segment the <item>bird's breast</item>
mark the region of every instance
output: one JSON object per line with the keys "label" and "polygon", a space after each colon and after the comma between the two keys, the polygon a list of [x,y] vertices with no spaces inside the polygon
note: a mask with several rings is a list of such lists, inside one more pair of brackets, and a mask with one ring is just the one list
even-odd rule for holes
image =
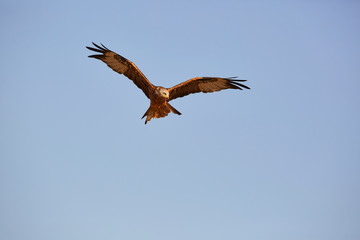
{"label": "bird's breast", "polygon": [[166,102],[166,98],[165,97],[154,94],[150,99],[152,103],[157,104],[162,104]]}

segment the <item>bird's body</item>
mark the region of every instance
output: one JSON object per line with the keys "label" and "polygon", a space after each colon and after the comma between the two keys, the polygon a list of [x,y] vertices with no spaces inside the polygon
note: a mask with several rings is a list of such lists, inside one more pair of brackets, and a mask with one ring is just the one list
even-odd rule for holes
{"label": "bird's body", "polygon": [[108,49],[104,46],[98,46],[97,44],[93,43],[96,48],[90,47],[86,47],[91,50],[102,54],[90,55],[89,57],[98,59],[106,63],[111,68],[118,73],[123,74],[135,83],[136,86],[139,87],[150,100],[150,106],[143,116],[142,118],[146,117],[145,124],[153,118],[159,118],[166,117],[171,112],[180,115],[182,114],[168,103],[170,102],[168,101],[194,93],[202,92],[206,93],[210,92],[219,91],[225,89],[238,89],[242,90],[242,88],[250,89],[250,88],[238,82],[244,82],[247,80],[240,80],[232,78],[204,77],[199,77],[190,79],[171,88],[166,88],[154,85],[150,83],[143,73],[139,70],[135,64],[123,57]]}
{"label": "bird's body", "polygon": [[153,118],[160,118],[165,117],[171,112],[172,112],[176,114],[181,115],[181,113],[171,106],[168,102],[169,97],[169,93],[167,89],[163,87],[155,87],[155,91],[153,91],[150,95],[150,106],[149,108],[145,113],[142,118],[146,117],[147,116],[145,123],[145,124]]}

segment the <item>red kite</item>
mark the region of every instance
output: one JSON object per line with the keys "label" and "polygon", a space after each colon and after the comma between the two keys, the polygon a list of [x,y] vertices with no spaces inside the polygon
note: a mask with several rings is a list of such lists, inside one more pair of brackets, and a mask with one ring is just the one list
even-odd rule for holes
{"label": "red kite", "polygon": [[149,82],[149,81],[133,62],[130,61],[116,53],[110,50],[103,45],[100,46],[94,43],[92,44],[97,48],[90,47],[86,47],[90,50],[100,53],[96,55],[91,55],[88,57],[99,59],[105,63],[116,72],[124,75],[128,78],[133,81],[136,86],[141,89],[150,100],[150,106],[143,116],[142,118],[146,117],[145,124],[153,118],[160,118],[165,117],[171,112],[180,115],[182,114],[168,103],[171,100],[191,94],[201,92],[205,93],[219,91],[225,89],[238,89],[242,90],[242,88],[251,89],[239,82],[244,82],[247,80],[240,80],[232,78],[206,77],[197,77],[190,79],[171,88],[166,88],[159,86],[155,86]]}

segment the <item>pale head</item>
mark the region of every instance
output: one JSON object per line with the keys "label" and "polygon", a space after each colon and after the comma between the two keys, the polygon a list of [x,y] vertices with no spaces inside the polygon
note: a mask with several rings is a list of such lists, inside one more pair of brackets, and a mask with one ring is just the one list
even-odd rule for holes
{"label": "pale head", "polygon": [[167,89],[163,87],[156,87],[156,91],[157,95],[163,97],[167,99],[169,98],[169,93]]}

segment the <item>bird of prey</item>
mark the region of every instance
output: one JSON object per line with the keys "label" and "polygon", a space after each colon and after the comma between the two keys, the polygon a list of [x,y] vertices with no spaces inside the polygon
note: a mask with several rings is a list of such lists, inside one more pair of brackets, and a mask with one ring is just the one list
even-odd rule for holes
{"label": "bird of prey", "polygon": [[107,64],[111,69],[120,74],[124,75],[128,78],[133,81],[136,86],[141,89],[150,100],[150,106],[145,113],[142,118],[146,117],[145,124],[153,118],[159,118],[166,117],[171,111],[175,114],[181,115],[181,113],[169,104],[169,101],[194,93],[198,93],[201,92],[206,93],[218,91],[225,89],[237,89],[242,90],[242,88],[251,89],[240,82],[244,82],[247,80],[240,80],[233,77],[229,78],[211,77],[195,77],[170,88],[166,88],[159,86],[154,86],[145,76],[134,63],[107,48],[103,45],[100,46],[94,43],[92,44],[97,48],[91,47],[85,47],[88,49],[101,54],[91,55],[88,57],[95,58],[100,60]]}

